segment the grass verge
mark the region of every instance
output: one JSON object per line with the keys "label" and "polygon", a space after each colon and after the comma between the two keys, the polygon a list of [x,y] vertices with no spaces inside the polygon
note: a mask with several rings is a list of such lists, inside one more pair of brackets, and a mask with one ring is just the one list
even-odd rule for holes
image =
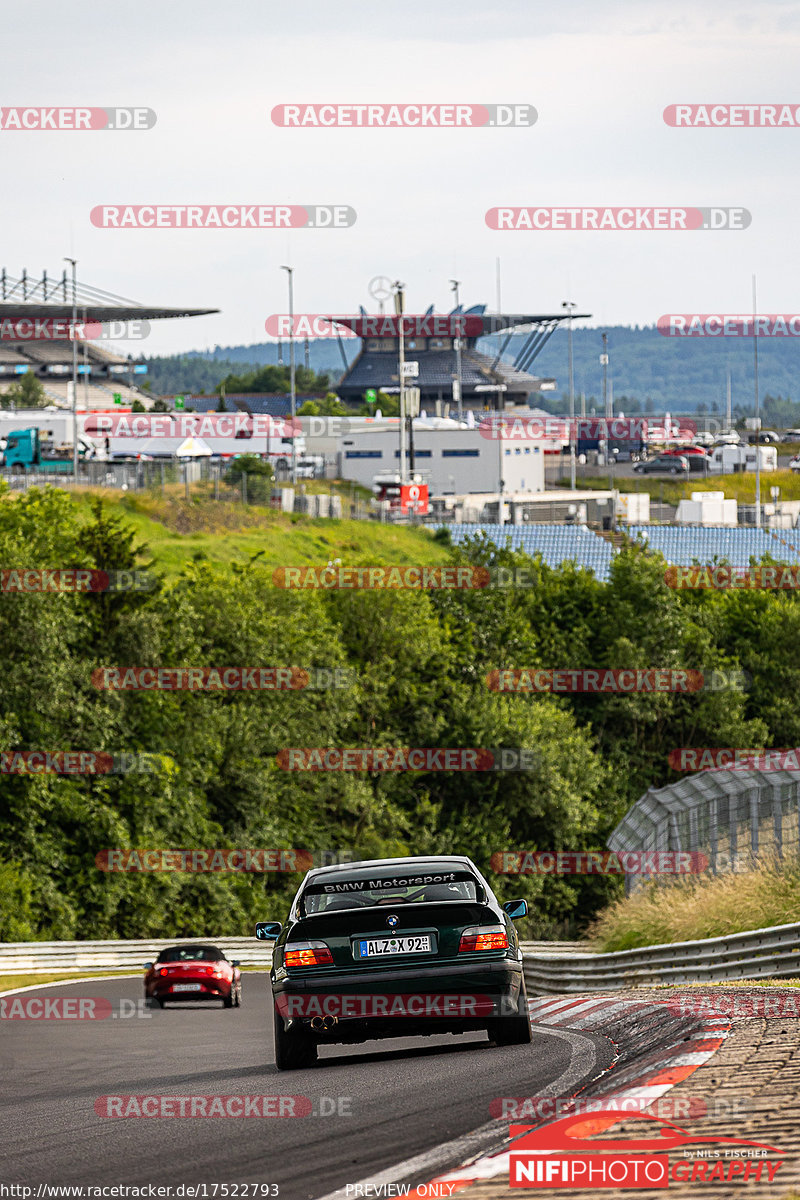
{"label": "grass verge", "polygon": [[768,863],[754,869],[716,876],[685,877],[644,884],[629,896],[618,900],[602,912],[588,932],[593,948],[606,952],[715,937],[796,922],[800,908],[800,862]]}

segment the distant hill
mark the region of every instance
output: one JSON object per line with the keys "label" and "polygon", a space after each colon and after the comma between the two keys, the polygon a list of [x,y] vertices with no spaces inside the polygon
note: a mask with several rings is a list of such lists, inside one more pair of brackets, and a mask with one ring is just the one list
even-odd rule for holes
{"label": "distant hill", "polygon": [[[609,385],[613,393],[615,411],[725,412],[726,370],[730,369],[734,410],[751,412],[754,400],[752,338],[665,338],[653,327],[619,326],[584,329],[575,326],[573,334],[575,392],[587,394],[587,410],[602,406],[601,334],[608,334]],[[147,359],[153,393],[210,392],[230,373],[245,374],[261,365],[278,363],[277,343],[262,344],[218,347],[212,352],[193,351],[180,355]],[[759,338],[759,383],[762,402],[767,395],[800,401],[800,338]],[[564,327],[555,332],[530,368],[535,375],[556,378],[557,390],[547,395],[545,407],[558,410],[567,393],[567,332]],[[336,381],[344,370],[339,345],[334,338],[309,342],[309,366],[317,372],[327,371]],[[509,343],[504,358],[512,360],[526,336],[517,334]],[[361,343],[349,340],[341,342],[348,362],[352,362]],[[487,353],[497,350],[498,338],[486,338],[478,346]],[[296,342],[296,363],[304,365],[304,342]],[[288,345],[282,344],[283,364],[288,364]]]}

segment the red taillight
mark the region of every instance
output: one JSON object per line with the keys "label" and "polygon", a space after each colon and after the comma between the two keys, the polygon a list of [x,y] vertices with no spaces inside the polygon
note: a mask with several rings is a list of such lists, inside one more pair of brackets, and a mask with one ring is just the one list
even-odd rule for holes
{"label": "red taillight", "polygon": [[501,926],[486,926],[484,927],[473,927],[463,930],[460,941],[459,952],[499,950],[504,950],[508,948],[508,940],[506,930]]}
{"label": "red taillight", "polygon": [[160,976],[165,976],[169,974],[169,972],[168,968],[162,968],[158,971]]}
{"label": "red taillight", "polygon": [[284,966],[289,967],[306,967],[328,965],[333,965],[333,958],[330,950],[325,943],[316,941],[312,942],[297,943],[291,948],[286,948],[284,954]]}

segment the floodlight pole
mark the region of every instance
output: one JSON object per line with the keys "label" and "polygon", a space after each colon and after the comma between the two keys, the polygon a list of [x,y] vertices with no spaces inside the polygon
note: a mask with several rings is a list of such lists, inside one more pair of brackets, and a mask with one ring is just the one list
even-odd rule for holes
{"label": "floodlight pole", "polygon": [[[456,371],[458,391],[458,417],[459,421],[463,420],[462,376],[461,351],[461,340],[460,336],[456,336],[455,340],[456,358]],[[450,280],[451,288],[455,295],[455,303],[457,318],[460,305],[459,300],[459,291],[460,281],[454,280]]]}
{"label": "floodlight pole", "polygon": [[572,319],[575,302],[565,301],[561,305],[568,310],[568,364],[569,386],[569,440],[570,462],[570,487],[572,491],[576,491],[576,461],[574,432],[575,418],[574,378],[573,365],[573,330]]}
{"label": "floodlight pole", "polygon": [[755,273],[752,277],[753,330],[755,407],[756,431],[755,457],[756,461],[756,527],[760,528],[762,523],[761,514],[761,491],[760,468],[761,443],[760,438],[760,403],[758,373],[758,350],[756,321],[757,309],[757,301],[756,278]]}
{"label": "floodlight pole", "polygon": [[395,290],[395,312],[398,317],[399,351],[398,359],[399,367],[399,424],[400,482],[401,488],[406,482],[406,438],[405,415],[405,365],[404,324],[403,320],[404,308],[404,292],[405,284],[396,280],[393,286]]}
{"label": "floodlight pole", "polygon": [[294,315],[293,294],[293,274],[294,268],[289,266],[281,266],[281,269],[287,272],[288,278],[290,330],[290,396],[292,443],[291,476],[292,485],[296,487],[297,479],[296,421],[296,388],[295,365],[295,348],[293,319]]}
{"label": "floodlight pole", "polygon": [[65,256],[64,261],[70,262],[72,269],[72,328],[71,332],[72,342],[72,381],[73,385],[72,408],[73,442],[73,484],[77,485],[78,475],[78,445],[77,422],[77,343],[76,336],[77,316],[76,271],[77,260]]}

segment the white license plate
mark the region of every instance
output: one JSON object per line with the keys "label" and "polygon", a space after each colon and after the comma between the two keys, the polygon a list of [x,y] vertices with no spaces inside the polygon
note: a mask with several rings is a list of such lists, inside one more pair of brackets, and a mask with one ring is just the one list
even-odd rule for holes
{"label": "white license plate", "polygon": [[200,991],[202,987],[201,983],[179,983],[172,985],[173,992]]}
{"label": "white license plate", "polygon": [[402,954],[431,953],[431,939],[429,935],[422,936],[407,936],[388,939],[362,939],[357,942],[357,956],[361,958]]}

